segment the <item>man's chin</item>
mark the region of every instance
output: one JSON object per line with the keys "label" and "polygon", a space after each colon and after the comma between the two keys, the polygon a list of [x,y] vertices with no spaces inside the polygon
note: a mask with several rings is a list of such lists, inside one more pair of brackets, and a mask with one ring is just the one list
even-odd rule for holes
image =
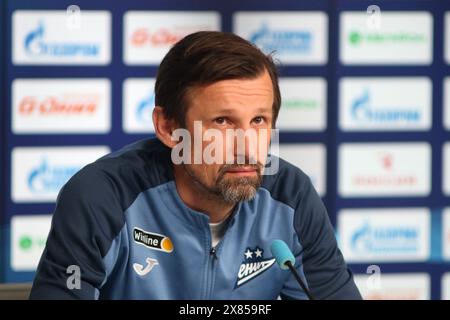
{"label": "man's chin", "polygon": [[[225,201],[231,203],[236,203],[242,201],[248,201],[252,200],[255,196],[260,184],[256,181],[252,181],[255,183],[249,183],[248,179],[244,178],[235,178],[233,182],[227,181],[228,183],[226,189],[222,194]],[[254,180],[256,179],[251,179]]]}

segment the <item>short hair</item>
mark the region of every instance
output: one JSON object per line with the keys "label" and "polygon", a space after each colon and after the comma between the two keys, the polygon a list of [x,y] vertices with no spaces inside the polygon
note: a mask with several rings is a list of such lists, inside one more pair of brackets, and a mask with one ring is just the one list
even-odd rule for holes
{"label": "short hair", "polygon": [[158,69],[155,86],[155,105],[162,107],[164,116],[169,119],[175,120],[178,125],[185,126],[185,119],[189,102],[187,98],[188,90],[197,86],[208,85],[222,80],[237,79],[254,79],[267,71],[270,76],[272,83],[274,99],[272,107],[273,115],[272,125],[274,128],[281,104],[281,96],[278,81],[278,71],[270,53],[266,55],[260,49],[250,42],[232,33],[213,31],[201,31],[188,35],[175,44],[164,57]]}

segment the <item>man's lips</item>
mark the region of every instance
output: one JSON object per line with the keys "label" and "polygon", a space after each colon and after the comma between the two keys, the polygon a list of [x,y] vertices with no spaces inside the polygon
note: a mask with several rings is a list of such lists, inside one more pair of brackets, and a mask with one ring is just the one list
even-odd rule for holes
{"label": "man's lips", "polygon": [[257,169],[255,168],[251,168],[242,167],[238,168],[234,168],[226,170],[226,173],[241,174],[249,174],[257,172]]}

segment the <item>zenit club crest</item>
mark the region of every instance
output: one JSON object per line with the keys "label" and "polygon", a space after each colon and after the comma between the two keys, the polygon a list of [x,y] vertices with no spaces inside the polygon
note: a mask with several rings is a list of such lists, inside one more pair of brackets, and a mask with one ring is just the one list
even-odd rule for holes
{"label": "zenit club crest", "polygon": [[272,266],[275,262],[275,258],[269,259],[264,259],[264,251],[257,246],[254,250],[250,250],[252,249],[248,247],[244,253],[244,260],[241,265],[239,269],[237,281],[235,287],[238,287],[242,285],[261,274]]}

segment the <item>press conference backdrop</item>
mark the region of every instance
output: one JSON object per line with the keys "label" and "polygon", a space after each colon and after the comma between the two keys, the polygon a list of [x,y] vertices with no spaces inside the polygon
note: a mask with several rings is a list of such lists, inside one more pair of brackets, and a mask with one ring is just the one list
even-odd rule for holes
{"label": "press conference backdrop", "polygon": [[57,194],[62,185],[84,165],[121,146],[153,135],[151,116],[154,100],[153,86],[158,65],[170,46],[187,34],[199,30],[231,31],[253,42],[266,52],[276,51],[275,57],[280,61],[280,82],[283,100],[279,123],[282,156],[308,173],[327,207],[343,253],[365,298],[376,299],[450,299],[450,1],[302,1],[298,0],[244,1],[171,1],[43,0],[37,1],[3,0],[0,7],[1,141],[0,172],[1,282],[31,282],[45,243]]}

